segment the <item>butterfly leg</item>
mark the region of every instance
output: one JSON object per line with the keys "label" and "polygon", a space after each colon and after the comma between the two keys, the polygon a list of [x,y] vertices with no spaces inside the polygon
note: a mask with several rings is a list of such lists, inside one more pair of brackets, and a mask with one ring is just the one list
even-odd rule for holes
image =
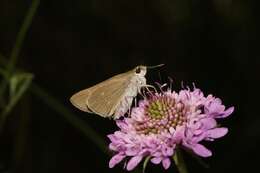
{"label": "butterfly leg", "polygon": [[[134,98],[135,104],[136,107],[136,97],[131,96],[127,96],[126,99],[127,99],[128,113],[129,117],[131,115],[131,111],[132,101]],[[129,100],[128,101],[128,99],[129,99]]]}

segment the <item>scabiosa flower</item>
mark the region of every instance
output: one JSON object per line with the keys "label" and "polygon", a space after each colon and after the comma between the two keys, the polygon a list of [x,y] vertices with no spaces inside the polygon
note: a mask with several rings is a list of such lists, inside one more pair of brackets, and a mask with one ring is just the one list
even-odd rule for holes
{"label": "scabiosa flower", "polygon": [[187,89],[182,89],[179,93],[172,91],[169,89],[160,93],[157,92],[144,99],[139,102],[138,106],[133,108],[131,112],[131,116],[117,121],[116,120],[117,126],[121,129],[108,136],[111,142],[109,148],[116,153],[111,159],[109,163],[109,168],[113,167],[124,159],[127,160],[126,169],[130,171],[136,167],[143,159],[149,157],[151,162],[155,164],[162,164],[165,169],[169,169],[171,162],[171,158],[175,153],[176,147],[181,147],[190,150],[197,155],[203,157],[208,157],[212,155],[211,151],[201,144],[203,140],[208,141],[212,141],[217,138],[223,137],[228,131],[228,129],[224,127],[219,127],[215,119],[224,118],[230,115],[234,111],[234,106],[226,109],[219,98],[209,95],[206,98],[200,89],[194,88],[193,90]]}

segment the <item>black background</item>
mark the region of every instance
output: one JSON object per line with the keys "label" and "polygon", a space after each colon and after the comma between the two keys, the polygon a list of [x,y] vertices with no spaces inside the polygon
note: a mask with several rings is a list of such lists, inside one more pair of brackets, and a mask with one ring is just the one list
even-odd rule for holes
{"label": "black background", "polygon": [[[258,167],[258,159],[260,139],[259,91],[259,38],[259,25],[257,15],[258,11],[256,0],[159,0],[108,0],[46,0],[42,1],[24,42],[23,48],[19,58],[19,67],[35,75],[34,82],[44,88],[78,117],[91,126],[105,141],[108,146],[109,141],[106,135],[117,129],[113,121],[79,111],[69,103],[69,97],[77,91],[88,87],[116,74],[124,72],[139,64],[152,65],[164,63],[165,67],[147,72],[148,83],[156,82],[166,82],[169,75],[174,81],[174,89],[180,90],[182,81],[191,87],[193,82],[207,94],[212,94],[221,98],[226,106],[235,106],[235,112],[228,118],[222,121],[223,125],[230,128],[227,137],[205,145],[213,151],[213,156],[203,160],[211,166],[206,170],[187,154],[185,158],[190,172],[251,172]],[[112,169],[107,168],[110,157],[105,154],[88,138],[70,123],[29,92],[27,98],[29,102],[29,119],[26,143],[26,149],[22,161],[15,172],[54,173],[119,172],[126,172],[121,164]],[[8,0],[0,0],[0,52],[8,57],[19,28],[32,1]],[[8,122],[5,133],[1,138],[1,170],[6,173],[13,168],[13,140],[12,136],[19,111],[14,111]],[[146,172],[166,172],[161,166],[149,164]],[[167,172],[177,172],[173,165]]]}

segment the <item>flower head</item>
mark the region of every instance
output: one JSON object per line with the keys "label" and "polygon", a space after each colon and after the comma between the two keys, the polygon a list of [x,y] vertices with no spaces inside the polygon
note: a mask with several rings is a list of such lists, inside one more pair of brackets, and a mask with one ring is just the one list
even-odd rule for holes
{"label": "flower head", "polygon": [[130,171],[136,167],[145,157],[151,157],[151,162],[155,164],[161,163],[165,169],[168,169],[171,163],[170,159],[174,154],[177,146],[185,148],[190,150],[196,154],[203,157],[208,157],[212,155],[211,151],[201,144],[199,143],[204,140],[208,141],[212,141],[223,136],[228,132],[227,128],[218,126],[216,120],[218,118],[224,118],[230,115],[234,111],[234,106],[226,109],[219,98],[209,95],[205,97],[201,90],[195,88],[194,90],[187,89],[181,90],[179,93],[169,90],[153,94],[150,97],[140,101],[137,107],[134,107],[131,112],[131,116],[122,120],[117,120],[116,123],[120,130],[108,135],[111,142],[109,146],[116,154],[111,159],[109,163],[109,168],[113,167],[127,157],[130,158],[125,168]]}

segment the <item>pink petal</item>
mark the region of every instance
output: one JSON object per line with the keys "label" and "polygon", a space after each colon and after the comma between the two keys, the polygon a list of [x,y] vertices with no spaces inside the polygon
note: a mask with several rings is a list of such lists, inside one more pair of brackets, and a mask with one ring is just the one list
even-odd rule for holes
{"label": "pink petal", "polygon": [[234,107],[231,107],[229,108],[225,111],[224,112],[221,116],[217,116],[216,118],[223,118],[227,117],[234,111]]}
{"label": "pink petal", "polygon": [[184,134],[185,128],[183,127],[177,127],[175,133],[173,134],[173,138],[176,143],[180,143],[183,138],[184,138]]}
{"label": "pink petal", "polygon": [[198,121],[192,125],[193,130],[194,129],[198,129],[201,128],[202,124],[203,126],[202,122]]}
{"label": "pink petal", "polygon": [[194,135],[199,135],[204,131],[200,129],[199,130],[195,130],[193,131]]}
{"label": "pink petal", "polygon": [[109,146],[110,151],[111,150],[116,151],[117,148],[115,144],[114,143],[110,143]]}
{"label": "pink petal", "polygon": [[151,138],[150,139],[146,138],[148,139],[144,141],[145,143],[148,147],[153,149],[157,147],[157,141],[155,139]]}
{"label": "pink petal", "polygon": [[126,123],[123,121],[119,120],[117,121],[116,122],[117,125],[120,129],[125,130],[128,128],[128,127]]}
{"label": "pink petal", "polygon": [[210,116],[215,118],[216,117],[220,115],[224,112],[225,108],[225,106],[223,105],[215,99],[216,100],[211,101],[209,104],[204,107],[204,109],[205,113],[210,115]]}
{"label": "pink petal", "polygon": [[206,130],[216,127],[217,123],[215,119],[213,118],[205,118],[199,121],[203,124],[203,129]]}
{"label": "pink petal", "polygon": [[211,102],[210,103],[208,106],[209,111],[212,113],[220,112],[224,111],[225,107],[226,106],[222,105],[222,101],[218,98],[217,98]]}
{"label": "pink petal", "polygon": [[113,168],[113,167],[125,158],[125,155],[123,155],[120,153],[116,155],[111,158],[109,162],[109,168]]}
{"label": "pink petal", "polygon": [[114,134],[110,134],[106,136],[111,140],[109,141],[113,142],[117,141],[117,139]]}
{"label": "pink petal", "polygon": [[228,130],[227,128],[223,127],[222,128],[218,128],[212,129],[207,131],[207,137],[212,138],[218,138],[222,137],[227,134]]}
{"label": "pink petal", "polygon": [[158,151],[152,154],[152,155],[156,157],[161,157],[162,153]]}
{"label": "pink petal", "polygon": [[162,160],[162,158],[160,157],[155,157],[151,159],[151,162],[155,164],[159,164]]}
{"label": "pink petal", "polygon": [[196,142],[197,143],[203,140],[207,137],[205,133],[203,133],[195,137],[193,137],[192,141]]}
{"label": "pink petal", "polygon": [[140,151],[141,150],[140,147],[135,147],[137,146],[129,148],[125,151],[126,155],[130,156],[134,156],[137,155]]}
{"label": "pink petal", "polygon": [[138,164],[139,162],[140,164],[141,159],[142,161],[143,156],[139,155],[138,156],[132,157],[129,161],[127,165],[127,170],[130,171],[134,169]]}
{"label": "pink petal", "polygon": [[212,152],[202,145],[200,144],[196,144],[196,145],[192,147],[193,151],[200,156],[204,157],[208,157],[212,155]]}
{"label": "pink petal", "polygon": [[164,156],[172,156],[174,151],[173,152],[173,148],[171,147],[164,146],[162,149],[162,152]]}
{"label": "pink petal", "polygon": [[142,122],[143,120],[143,116],[142,112],[140,108],[135,108],[133,109],[132,110],[131,117],[133,120]]}
{"label": "pink petal", "polygon": [[166,159],[163,159],[162,163],[164,168],[167,169],[170,167],[171,162],[169,158],[164,158]]}

